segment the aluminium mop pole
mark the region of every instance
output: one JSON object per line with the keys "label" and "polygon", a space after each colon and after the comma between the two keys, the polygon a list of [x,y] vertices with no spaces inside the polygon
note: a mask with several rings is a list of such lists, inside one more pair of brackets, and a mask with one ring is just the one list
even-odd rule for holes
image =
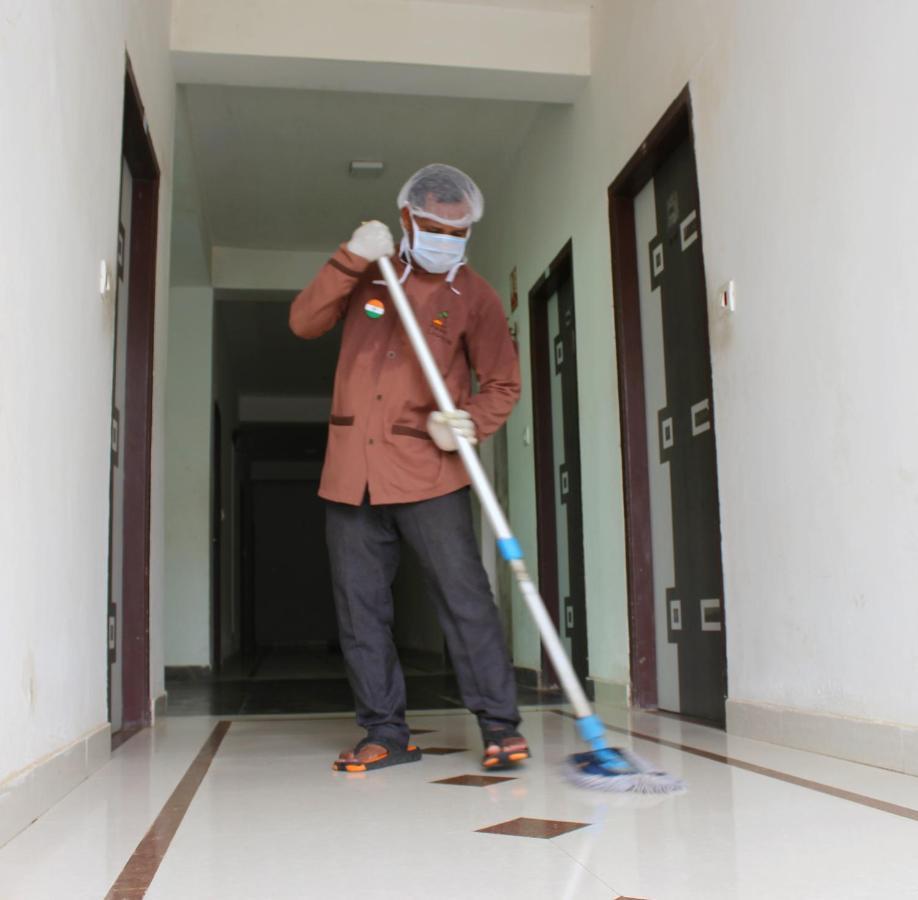
{"label": "aluminium mop pole", "polygon": [[[558,676],[562,687],[574,710],[580,735],[597,753],[607,749],[603,741],[605,727],[594,713],[552,622],[542,599],[527,571],[519,542],[513,534],[506,517],[499,504],[478,456],[470,443],[463,437],[456,435],[459,454],[467,470],[476,493],[496,535],[499,551],[511,567],[528,608],[536,623],[547,653]],[[393,301],[440,411],[449,413],[456,409],[389,258],[383,256],[378,262]]]}

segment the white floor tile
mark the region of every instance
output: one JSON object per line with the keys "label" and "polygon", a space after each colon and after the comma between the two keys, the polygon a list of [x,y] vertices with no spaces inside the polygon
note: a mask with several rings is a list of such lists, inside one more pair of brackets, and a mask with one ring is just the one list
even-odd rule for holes
{"label": "white floor tile", "polygon": [[[612,742],[628,744],[690,783],[687,795],[665,798],[603,793],[576,788],[560,776],[563,757],[581,748],[571,719],[542,711],[528,711],[523,726],[535,755],[514,780],[484,788],[433,784],[434,780],[479,772],[480,741],[474,720],[468,715],[415,715],[410,724],[435,730],[413,738],[421,746],[465,746],[468,751],[362,775],[332,773],[333,756],[360,736],[349,718],[237,721],[232,725],[169,850],[147,896],[172,900],[218,898],[502,898],[610,900],[621,895],[657,900],[757,900],[767,898],[918,898],[918,822],[657,744],[612,734]],[[102,898],[212,730],[215,719],[182,717],[135,737],[116,752],[109,764],[0,852],[0,898]],[[621,714],[616,723],[668,740],[918,809],[918,779],[779,747],[656,716]],[[586,822],[590,826],[549,840],[476,833],[478,829],[520,817]]]}

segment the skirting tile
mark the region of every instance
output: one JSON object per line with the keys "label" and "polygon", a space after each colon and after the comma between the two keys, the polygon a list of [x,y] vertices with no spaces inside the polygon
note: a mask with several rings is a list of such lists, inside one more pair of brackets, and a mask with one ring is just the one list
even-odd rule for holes
{"label": "skirting tile", "polygon": [[6,843],[49,809],[108,761],[110,752],[110,725],[106,723],[83,736],[68,746],[16,775],[0,785],[0,846]]}
{"label": "skirting tile", "polygon": [[594,687],[595,697],[595,707],[600,716],[607,715],[606,710],[616,710],[627,709],[629,705],[629,691],[628,686],[622,683],[596,678],[589,678]]}
{"label": "skirting tile", "polygon": [[167,715],[168,693],[164,692],[155,698],[153,704],[153,719],[154,723]]}
{"label": "skirting tile", "polygon": [[897,724],[818,713],[766,704],[727,700],[727,731],[731,734],[897,771],[918,774],[916,755],[918,748],[918,730]]}
{"label": "skirting tile", "polygon": [[756,740],[777,744],[781,743],[781,708],[757,704],[753,710],[752,704],[740,703],[727,699],[726,704],[726,729],[728,733]]}
{"label": "skirting tile", "polygon": [[918,729],[908,728],[903,730],[903,746],[904,768],[908,775],[918,776]]}

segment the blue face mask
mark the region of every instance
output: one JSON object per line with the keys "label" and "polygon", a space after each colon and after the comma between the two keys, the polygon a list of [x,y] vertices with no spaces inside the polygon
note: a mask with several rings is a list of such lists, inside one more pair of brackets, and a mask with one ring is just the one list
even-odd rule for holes
{"label": "blue face mask", "polygon": [[412,217],[413,235],[413,244],[410,250],[413,261],[429,273],[439,274],[448,272],[462,263],[465,259],[468,237],[459,237],[420,231]]}

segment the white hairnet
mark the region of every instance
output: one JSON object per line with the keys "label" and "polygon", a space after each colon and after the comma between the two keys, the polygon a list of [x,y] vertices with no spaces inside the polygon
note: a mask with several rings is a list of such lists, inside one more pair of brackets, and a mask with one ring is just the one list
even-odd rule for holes
{"label": "white hairnet", "polygon": [[407,207],[414,215],[421,216],[449,226],[465,227],[479,221],[483,215],[484,203],[481,191],[472,179],[460,170],[448,165],[436,163],[426,166],[411,176],[399,192],[397,203],[399,209]]}

